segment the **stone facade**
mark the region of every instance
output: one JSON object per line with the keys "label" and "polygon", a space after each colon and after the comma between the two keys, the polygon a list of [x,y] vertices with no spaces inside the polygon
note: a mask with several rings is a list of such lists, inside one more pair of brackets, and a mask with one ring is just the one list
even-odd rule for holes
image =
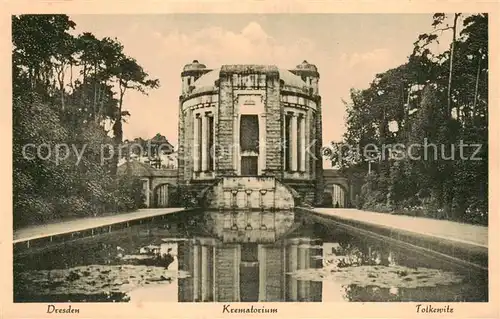
{"label": "stone facade", "polygon": [[207,207],[211,209],[218,209],[231,208],[257,210],[261,209],[268,210],[274,209],[287,210],[294,208],[294,199],[293,195],[285,185],[278,183],[274,177],[226,177],[211,188],[206,199]]}
{"label": "stone facade", "polygon": [[308,239],[293,238],[270,244],[238,243],[222,243],[209,238],[198,238],[193,240],[180,243],[179,270],[190,272],[191,276],[179,282],[178,292],[179,302],[254,302],[263,301],[274,302],[289,301],[322,302],[322,282],[298,280],[287,274],[299,270],[319,267],[313,258],[311,246]]}
{"label": "stone facade", "polygon": [[[292,70],[279,69],[275,66],[257,65],[224,65],[217,69],[210,69],[197,61],[185,66],[181,75],[182,87],[179,103],[177,169],[152,171],[142,168],[136,173],[144,179],[147,207],[157,207],[168,201],[168,206],[183,205],[183,200],[173,197],[186,194],[203,198],[205,208],[228,208],[289,209],[304,203],[319,206],[333,206],[338,202],[340,207],[351,207],[355,200],[355,194],[360,193],[360,187],[353,188],[350,178],[341,175],[339,171],[332,169],[324,169],[321,153],[322,145],[322,108],[318,85],[320,76],[315,66],[305,61]],[[250,136],[258,142],[247,150],[240,143]],[[271,181],[276,185],[272,191],[265,187],[266,181]],[[233,191],[237,191],[235,208],[233,202]],[[174,186],[178,189],[175,196],[173,192]],[[237,186],[226,187],[229,182]],[[244,123],[253,122],[249,128]]]}
{"label": "stone facade", "polygon": [[[252,190],[249,196],[245,191],[239,191],[236,195],[236,203],[238,208],[265,209],[273,208],[292,209],[295,205],[295,201],[301,198],[300,194],[305,194],[307,202],[313,202],[315,194],[311,191],[316,185],[313,181],[305,182],[289,180],[285,183],[269,189],[264,195],[259,192],[265,188],[265,181],[261,186],[256,186],[254,181],[248,182],[248,179],[275,182],[268,177],[231,177],[215,183],[207,192],[208,208],[219,209],[222,203],[233,205],[232,188]],[[119,165],[118,174],[128,174],[139,177],[144,181],[143,188],[145,199],[145,206],[150,208],[179,206],[181,203],[178,197],[178,182],[181,177],[182,172],[175,169],[156,169],[144,163],[133,161],[129,165],[125,164]],[[349,207],[355,202],[356,194],[359,194],[362,181],[352,181],[337,170],[331,169],[324,169],[322,174],[324,186],[323,190],[323,204],[335,207],[336,202],[340,203],[340,208]],[[189,187],[197,192],[201,192],[207,187],[203,181],[194,181]],[[235,183],[240,184],[236,187],[224,187],[224,183]],[[254,184],[254,186],[243,186],[246,184]],[[290,201],[290,196],[294,198],[294,202]],[[289,192],[296,189],[296,193]],[[250,200],[250,208],[248,204]]]}
{"label": "stone facade", "polygon": [[247,176],[258,177],[271,177],[293,189],[292,193],[297,193],[301,199],[312,204],[321,203],[324,190],[322,174],[322,162],[320,154],[322,141],[321,124],[321,101],[318,88],[319,74],[315,66],[305,61],[292,70],[279,69],[275,66],[259,65],[224,65],[218,69],[208,69],[196,60],[186,66],[181,74],[182,90],[179,101],[179,133],[178,184],[194,192],[211,187],[218,180],[229,177]]}
{"label": "stone facade", "polygon": [[127,175],[139,177],[143,183],[143,192],[145,200],[144,206],[149,208],[170,207],[177,204],[175,200],[178,178],[178,171],[174,169],[160,169],[154,168],[147,164],[135,160],[129,161],[131,162],[121,164],[118,168],[117,173],[121,175]]}

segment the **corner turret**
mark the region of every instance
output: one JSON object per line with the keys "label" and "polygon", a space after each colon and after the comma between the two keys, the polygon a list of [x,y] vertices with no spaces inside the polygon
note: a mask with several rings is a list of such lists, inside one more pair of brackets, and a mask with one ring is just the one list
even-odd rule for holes
{"label": "corner turret", "polygon": [[197,60],[193,60],[193,62],[185,65],[181,74],[182,80],[182,95],[188,94],[190,92],[190,88],[196,80],[204,74],[212,70],[206,68],[206,65],[201,63]]}
{"label": "corner turret", "polygon": [[290,72],[298,76],[308,85],[312,88],[312,95],[319,95],[318,83],[320,76],[318,72],[317,67],[313,64],[311,64],[305,60],[301,64],[297,65],[294,70],[290,70]]}

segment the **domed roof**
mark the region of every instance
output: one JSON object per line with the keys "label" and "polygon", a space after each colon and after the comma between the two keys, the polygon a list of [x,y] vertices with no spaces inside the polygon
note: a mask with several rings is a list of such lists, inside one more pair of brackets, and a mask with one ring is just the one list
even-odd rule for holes
{"label": "domed roof", "polygon": [[194,86],[192,93],[194,93],[213,89],[215,85],[215,82],[219,79],[219,75],[220,69],[215,69],[213,70],[208,72],[204,74],[193,83],[192,86]]}
{"label": "domed roof", "polygon": [[284,81],[285,86],[289,86],[298,88],[302,89],[304,87],[308,86],[300,77],[287,70],[283,69],[279,69],[279,73],[280,79]]}
{"label": "domed roof", "polygon": [[312,71],[317,72],[317,67],[313,64],[311,64],[305,60],[302,63],[296,66],[296,70],[301,70]]}
{"label": "domed roof", "polygon": [[197,70],[206,69],[206,65],[201,63],[200,64],[198,60],[193,60],[193,62],[184,66],[183,71],[190,71]]}
{"label": "domed roof", "polygon": [[[194,88],[192,93],[200,92],[213,89],[215,85],[215,82],[219,79],[220,73],[220,68],[208,72],[203,75],[195,81],[192,85]],[[308,86],[300,77],[285,69],[279,69],[279,73],[280,79],[284,81],[285,86],[289,86],[299,88],[301,89]]]}

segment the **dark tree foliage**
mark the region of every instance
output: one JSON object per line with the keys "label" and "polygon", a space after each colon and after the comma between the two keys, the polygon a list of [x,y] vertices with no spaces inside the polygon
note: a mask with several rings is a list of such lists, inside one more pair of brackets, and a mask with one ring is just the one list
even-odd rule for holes
{"label": "dark tree foliage", "polygon": [[[124,109],[123,98],[126,90],[136,90],[147,94],[147,89],[159,87],[159,80],[151,79],[135,59],[127,56],[118,40],[109,38],[98,39],[92,33],[84,33],[75,37],[70,32],[76,25],[67,15],[22,15],[12,17],[13,107],[13,178],[14,228],[22,226],[75,217],[93,216],[136,209],[142,205],[141,182],[129,176],[116,176],[117,160],[102,151],[121,144],[122,136],[121,123],[129,113]],[[119,128],[110,132],[105,129],[107,123]]]}
{"label": "dark tree foliage", "polygon": [[[372,172],[368,176],[368,159],[362,154],[350,154],[346,151],[333,159],[334,163],[341,166],[346,173],[365,179],[356,205],[360,208],[380,211],[395,212],[476,223],[487,223],[488,213],[488,14],[465,15],[436,13],[431,22],[434,31],[419,36],[406,63],[376,76],[368,89],[351,91],[351,101],[345,103],[347,107],[347,131],[343,142],[353,148],[359,144],[360,149],[369,144],[377,145],[382,156],[371,161]],[[441,32],[451,32],[453,40],[448,50],[439,55],[434,55],[428,47],[440,39]],[[409,149],[412,144],[425,144],[425,140],[438,146],[437,150],[432,147]],[[481,145],[480,151],[475,155],[476,146],[464,147],[461,158],[459,143]],[[387,145],[388,153],[381,153],[381,145]],[[388,129],[395,123],[396,129]],[[396,146],[400,143],[399,154]]]}

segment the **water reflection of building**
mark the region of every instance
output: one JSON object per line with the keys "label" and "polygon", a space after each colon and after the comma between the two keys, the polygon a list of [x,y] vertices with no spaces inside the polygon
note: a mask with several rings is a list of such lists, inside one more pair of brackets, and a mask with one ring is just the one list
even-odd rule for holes
{"label": "water reflection of building", "polygon": [[[256,213],[244,220],[244,216],[237,217],[235,224],[228,215],[213,213],[207,215],[214,225],[207,224],[207,229],[214,236],[198,237],[179,243],[178,255],[179,269],[190,273],[191,277],[179,281],[179,302],[206,302],[215,301],[219,302],[283,301],[321,301],[322,283],[298,280],[287,274],[302,269],[321,267],[321,260],[313,257],[322,255],[321,246],[314,246],[311,238],[295,238],[289,235],[294,229],[293,216],[290,221],[289,213],[274,213],[263,217]],[[280,219],[280,223],[272,224],[270,216]],[[260,228],[263,224],[265,229]]]}
{"label": "water reflection of building", "polygon": [[296,280],[286,273],[301,269],[315,268],[319,266],[318,261],[312,258],[314,250],[310,248],[310,239],[289,239],[270,244],[244,243],[223,243],[212,238],[197,238],[182,243],[179,249],[179,268],[189,272],[192,276],[179,282],[179,302],[207,302],[214,301],[221,302],[226,301],[231,302],[240,301],[244,302],[261,301],[321,301],[322,289],[322,282]]}
{"label": "water reflection of building", "polygon": [[276,240],[292,230],[294,225],[294,213],[290,211],[271,212],[269,211],[247,211],[238,211],[228,212],[226,211],[205,213],[205,227],[207,231],[225,243],[243,242],[264,243],[274,243]]}

